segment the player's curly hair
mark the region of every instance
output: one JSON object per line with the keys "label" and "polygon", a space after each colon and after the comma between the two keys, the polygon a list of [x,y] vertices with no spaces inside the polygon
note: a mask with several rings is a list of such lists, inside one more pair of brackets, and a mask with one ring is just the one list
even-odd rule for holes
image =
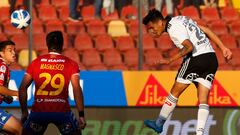
{"label": "player's curly hair", "polygon": [[51,51],[62,52],[63,48],[63,35],[61,31],[53,31],[49,33],[48,33],[46,37],[47,46],[49,51]]}
{"label": "player's curly hair", "polygon": [[159,20],[164,20],[164,18],[161,12],[155,9],[151,9],[153,10],[149,10],[148,14],[144,17],[142,22],[145,26],[146,25],[150,22],[155,22]]}
{"label": "player's curly hair", "polygon": [[3,51],[6,47],[8,45],[14,45],[15,47],[15,43],[13,41],[9,40],[5,40],[5,41],[0,42],[0,51]]}

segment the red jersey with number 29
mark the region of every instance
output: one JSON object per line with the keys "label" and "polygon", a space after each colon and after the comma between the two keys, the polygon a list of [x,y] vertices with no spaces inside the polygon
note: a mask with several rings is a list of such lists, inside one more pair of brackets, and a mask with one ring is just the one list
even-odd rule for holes
{"label": "red jersey with number 29", "polygon": [[49,54],[43,55],[34,60],[29,66],[26,72],[28,74],[32,76],[33,80],[35,83],[35,91],[34,102],[32,107],[32,111],[35,112],[69,112],[70,110],[70,106],[68,100],[68,89],[72,74],[73,75],[79,75],[79,68],[77,63],[63,55],[56,53],[50,52]]}

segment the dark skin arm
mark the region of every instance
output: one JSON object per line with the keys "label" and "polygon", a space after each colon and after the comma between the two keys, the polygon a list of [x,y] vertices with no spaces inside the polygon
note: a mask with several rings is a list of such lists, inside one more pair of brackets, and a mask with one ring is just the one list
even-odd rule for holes
{"label": "dark skin arm", "polygon": [[169,64],[174,61],[186,55],[191,52],[192,52],[193,48],[193,46],[192,42],[188,39],[187,39],[182,42],[183,48],[179,50],[179,52],[170,58],[166,59],[160,59],[160,60],[155,63],[157,64]]}
{"label": "dark skin arm", "polygon": [[28,115],[27,100],[27,89],[32,82],[33,81],[31,75],[27,74],[25,74],[20,86],[19,91],[19,100],[21,108],[22,114],[21,118],[22,122],[25,122],[26,118],[27,120]]}

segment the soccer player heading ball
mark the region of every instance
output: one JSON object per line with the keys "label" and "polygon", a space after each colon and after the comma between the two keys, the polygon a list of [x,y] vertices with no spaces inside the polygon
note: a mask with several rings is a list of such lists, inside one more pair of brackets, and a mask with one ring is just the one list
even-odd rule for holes
{"label": "soccer player heading ball", "polygon": [[[83,95],[82,90],[79,83],[79,68],[77,63],[61,54],[63,47],[63,37],[62,32],[58,31],[53,31],[48,34],[46,38],[47,45],[49,53],[41,56],[36,59],[31,63],[27,69],[19,89],[19,96],[22,112],[22,121],[25,122],[24,125],[23,134],[29,135],[43,135],[49,123],[55,124],[63,135],[81,135],[81,131],[86,125],[84,117],[84,112]],[[68,100],[68,87],[71,80],[73,88],[74,97],[77,108],[79,112],[79,120],[76,119],[70,109],[70,106]],[[27,105],[27,89],[33,80],[35,83],[35,92],[34,101],[31,112],[32,113],[28,114]]]}
{"label": "soccer player heading ball", "polygon": [[177,104],[178,98],[185,89],[193,82],[196,86],[198,91],[198,95],[199,105],[197,122],[196,135],[203,135],[206,122],[209,114],[208,97],[209,92],[211,88],[214,77],[218,67],[218,64],[215,52],[207,36],[213,41],[214,41],[221,50],[224,57],[229,61],[232,57],[232,52],[226,47],[223,44],[217,36],[209,29],[203,26],[197,25],[192,19],[185,16],[167,17],[165,19],[159,10],[153,9],[143,18],[143,24],[145,24],[149,33],[155,37],[159,37],[163,32],[167,32],[175,45],[180,49],[178,53],[168,59],[161,59],[155,62],[156,65],[161,64],[169,64],[174,61],[182,57],[184,57],[183,61],[179,70],[176,76],[175,82],[160,112],[159,117],[155,120],[145,120],[144,124],[148,127],[159,133],[163,132],[163,126],[166,120],[172,112]]}

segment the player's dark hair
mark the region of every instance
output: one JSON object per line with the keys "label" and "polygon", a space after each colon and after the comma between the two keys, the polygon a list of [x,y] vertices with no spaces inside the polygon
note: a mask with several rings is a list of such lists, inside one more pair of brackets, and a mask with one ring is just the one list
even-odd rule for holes
{"label": "player's dark hair", "polygon": [[6,47],[8,45],[14,45],[15,47],[15,43],[13,41],[9,40],[5,40],[5,41],[0,42],[0,51],[3,51]]}
{"label": "player's dark hair", "polygon": [[53,32],[48,33],[46,39],[48,50],[51,51],[62,52],[63,44],[63,35],[61,31],[51,31]]}
{"label": "player's dark hair", "polygon": [[161,12],[155,9],[153,9],[148,12],[148,13],[143,19],[142,23],[145,25],[146,25],[150,22],[155,22],[159,20],[164,20],[164,18]]}

